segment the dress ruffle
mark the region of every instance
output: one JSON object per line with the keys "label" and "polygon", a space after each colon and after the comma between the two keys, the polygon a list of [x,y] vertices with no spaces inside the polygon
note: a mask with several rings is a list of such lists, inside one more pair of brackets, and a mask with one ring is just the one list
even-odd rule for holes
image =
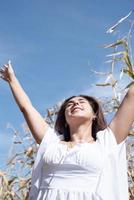
{"label": "dress ruffle", "polygon": [[127,169],[126,160],[125,141],[118,145],[114,136],[110,128],[106,128],[106,129],[97,133],[97,139],[95,143],[86,143],[78,144],[69,150],[66,145],[61,144],[60,138],[54,130],[49,127],[39,148],[36,160],[34,166],[32,176],[32,185],[30,193],[30,200],[128,200],[128,192]]}

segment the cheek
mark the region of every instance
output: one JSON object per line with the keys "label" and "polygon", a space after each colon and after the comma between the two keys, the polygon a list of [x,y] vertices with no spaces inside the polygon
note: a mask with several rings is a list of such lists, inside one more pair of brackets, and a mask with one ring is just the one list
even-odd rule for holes
{"label": "cheek", "polygon": [[66,107],[64,114],[65,112],[65,115],[69,115],[71,112],[71,105],[70,107]]}
{"label": "cheek", "polygon": [[92,107],[88,107],[87,110],[87,112],[90,117],[94,117],[94,115],[95,115],[93,110]]}

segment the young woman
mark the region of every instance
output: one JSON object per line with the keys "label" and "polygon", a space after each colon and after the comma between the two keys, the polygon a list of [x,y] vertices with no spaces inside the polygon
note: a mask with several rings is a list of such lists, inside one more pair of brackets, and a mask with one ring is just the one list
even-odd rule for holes
{"label": "young woman", "polygon": [[128,132],[134,120],[134,87],[130,88],[121,104],[119,110],[108,126],[106,123],[101,108],[95,98],[83,95],[70,97],[62,105],[57,116],[54,129],[50,128],[43,118],[33,106],[16,77],[10,62],[0,69],[1,78],[8,82],[14,97],[35,139],[40,146],[37,155],[33,169],[32,178],[32,183],[29,200],[128,200],[128,188],[125,145],[125,140],[128,134]]}

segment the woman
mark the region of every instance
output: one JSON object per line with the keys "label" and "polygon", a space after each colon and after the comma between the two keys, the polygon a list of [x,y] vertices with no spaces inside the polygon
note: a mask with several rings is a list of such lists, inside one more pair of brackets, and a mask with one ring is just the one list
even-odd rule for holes
{"label": "woman", "polygon": [[128,200],[127,170],[126,166],[125,141],[129,130],[134,120],[134,87],[131,87],[128,91],[117,113],[108,126],[107,126],[100,106],[94,98],[83,95],[78,96],[74,96],[66,100],[62,105],[59,111],[55,125],[55,129],[50,128],[49,126],[33,106],[17,79],[10,62],[0,69],[1,78],[8,82],[14,97],[36,141],[40,145],[35,163],[33,168],[32,179],[32,184],[30,194],[30,200]]}

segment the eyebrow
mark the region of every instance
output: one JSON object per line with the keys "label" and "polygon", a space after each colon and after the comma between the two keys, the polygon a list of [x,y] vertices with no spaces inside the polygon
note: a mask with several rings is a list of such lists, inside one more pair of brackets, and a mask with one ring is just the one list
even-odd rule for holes
{"label": "eyebrow", "polygon": [[[83,101],[88,101],[84,98],[80,98],[82,97],[78,98],[78,101],[85,100]],[[66,103],[68,104],[69,103],[73,103],[74,101],[75,100],[70,100]]]}

